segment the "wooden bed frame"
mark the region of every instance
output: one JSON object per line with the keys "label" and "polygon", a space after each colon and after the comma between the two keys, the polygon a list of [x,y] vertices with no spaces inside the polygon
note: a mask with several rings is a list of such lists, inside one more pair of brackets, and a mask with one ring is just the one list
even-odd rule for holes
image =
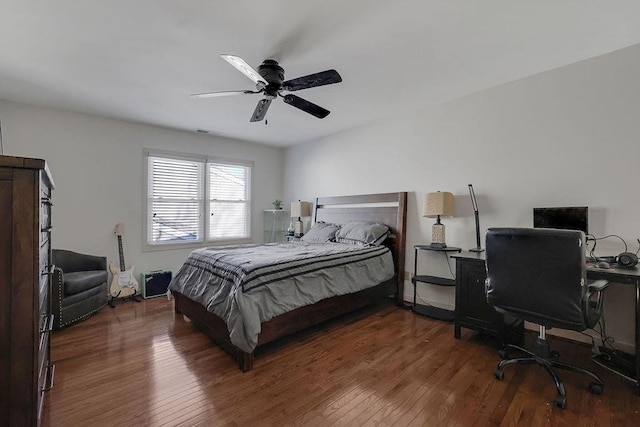
{"label": "wooden bed frame", "polygon": [[[396,273],[394,278],[377,286],[356,293],[332,297],[278,316],[262,324],[257,347],[285,336],[363,307],[378,301],[383,297],[393,295],[397,303],[401,305],[403,301],[406,230],[406,216],[407,192],[316,198],[314,209],[314,221],[322,221],[339,224],[352,220],[383,223],[391,227],[391,234],[384,244],[392,250]],[[236,358],[242,371],[246,372],[253,369],[254,352],[248,353],[237,348],[231,343],[227,327],[223,320],[209,311],[202,305],[177,292],[173,292],[175,300],[175,312],[186,316],[201,330],[226,351]]]}

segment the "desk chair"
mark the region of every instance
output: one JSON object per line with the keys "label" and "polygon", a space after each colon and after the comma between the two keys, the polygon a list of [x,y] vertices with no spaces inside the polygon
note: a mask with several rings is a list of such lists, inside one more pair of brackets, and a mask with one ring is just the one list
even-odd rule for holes
{"label": "desk chair", "polygon": [[[555,383],[558,393],[554,400],[555,406],[566,408],[566,396],[563,384],[553,368],[559,368],[587,375],[596,381],[589,384],[589,390],[595,394],[601,394],[605,385],[598,375],[586,369],[560,362],[558,353],[551,351],[546,336],[546,328],[552,327],[580,331],[594,327],[600,318],[602,310],[602,290],[608,285],[607,281],[599,280],[587,286],[586,280],[585,235],[580,231],[547,229],[507,228],[490,228],[486,235],[486,258],[487,276],[485,288],[488,302],[495,310],[539,325],[539,335],[532,351],[508,343],[500,355],[504,358],[498,365],[494,375],[499,381],[504,378],[503,368],[508,365],[523,363],[530,364],[535,363],[545,368]],[[524,357],[508,358],[506,352],[510,347],[524,353]]]}

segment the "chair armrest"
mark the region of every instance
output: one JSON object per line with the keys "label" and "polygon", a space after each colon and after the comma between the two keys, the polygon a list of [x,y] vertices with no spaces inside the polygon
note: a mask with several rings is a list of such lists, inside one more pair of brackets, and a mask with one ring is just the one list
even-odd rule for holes
{"label": "chair armrest", "polygon": [[[610,283],[606,280],[596,280],[588,285],[585,294],[584,292],[583,309],[582,307],[584,321],[587,328],[593,328],[597,323],[600,318],[603,306],[603,291]],[[596,300],[592,300],[592,296],[596,296]]]}
{"label": "chair armrest", "polygon": [[599,292],[605,289],[609,284],[610,283],[606,280],[597,280],[588,285],[588,289],[589,293]]}

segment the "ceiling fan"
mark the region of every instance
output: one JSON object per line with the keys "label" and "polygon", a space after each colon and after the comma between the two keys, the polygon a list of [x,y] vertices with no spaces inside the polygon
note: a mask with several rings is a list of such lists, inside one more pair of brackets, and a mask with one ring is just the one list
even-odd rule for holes
{"label": "ceiling fan", "polygon": [[256,70],[240,57],[224,54],[220,56],[254,82],[257,90],[246,90],[228,91],[193,94],[192,97],[199,98],[252,94],[263,94],[264,98],[259,101],[249,122],[255,122],[263,120],[272,101],[279,96],[283,98],[284,102],[321,119],[326,117],[330,111],[293,94],[282,94],[283,91],[294,91],[341,82],[342,78],[337,71],[332,69],[285,81],[284,80],[284,70],[275,60],[267,59]]}

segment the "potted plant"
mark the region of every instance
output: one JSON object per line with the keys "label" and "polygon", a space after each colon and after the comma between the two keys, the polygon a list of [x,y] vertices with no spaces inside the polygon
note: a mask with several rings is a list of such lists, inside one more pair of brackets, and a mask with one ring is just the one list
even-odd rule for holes
{"label": "potted plant", "polygon": [[278,199],[275,199],[272,203],[274,209],[277,210],[281,210],[282,208],[282,200]]}

